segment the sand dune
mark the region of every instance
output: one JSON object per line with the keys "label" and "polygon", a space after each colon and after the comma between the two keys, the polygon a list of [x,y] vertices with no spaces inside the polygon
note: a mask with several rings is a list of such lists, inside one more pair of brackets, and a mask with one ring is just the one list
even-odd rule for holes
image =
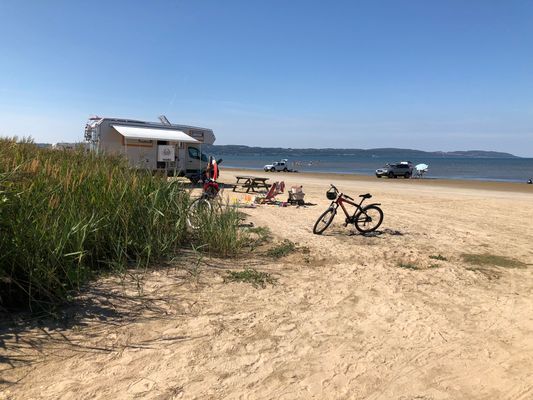
{"label": "sand dune", "polygon": [[[99,282],[84,295],[88,306],[71,311],[86,314],[68,319],[54,329],[35,324],[21,331],[3,329],[1,398],[124,399],[475,399],[533,399],[533,187],[511,184],[376,179],[314,174],[260,174],[275,179],[284,179],[287,185],[303,184],[307,200],[317,205],[297,208],[266,205],[244,211],[256,226],[269,226],[277,241],[288,239],[298,243],[299,251],[277,261],[259,255],[232,260],[203,259],[199,275],[171,266],[151,271],[144,278],[143,295],[139,296],[134,280],[110,278]],[[311,234],[313,223],[329,203],[324,195],[330,181],[350,195],[371,192],[386,215],[379,234],[368,238],[342,226],[340,217],[321,237]],[[222,283],[225,270],[248,267],[269,272],[278,278],[277,284],[259,290],[246,283]],[[527,266],[516,268],[471,265],[462,259],[464,254],[491,254],[520,261]],[[186,255],[175,263],[181,267],[194,261],[194,255]],[[237,171],[223,171],[222,181],[232,182]],[[225,190],[225,195],[239,197],[244,195]],[[448,261],[431,259],[440,254]],[[417,269],[400,268],[401,262]]]}

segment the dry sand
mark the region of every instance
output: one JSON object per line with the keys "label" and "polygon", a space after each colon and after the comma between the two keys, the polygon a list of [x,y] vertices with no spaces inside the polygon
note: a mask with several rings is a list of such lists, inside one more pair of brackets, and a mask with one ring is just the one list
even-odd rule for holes
{"label": "dry sand", "polygon": [[[265,205],[244,211],[256,226],[269,226],[278,241],[286,238],[298,243],[299,251],[277,261],[256,254],[236,260],[202,259],[198,270],[192,267],[196,258],[191,254],[164,268],[145,274],[143,295],[139,297],[132,278],[101,280],[84,295],[86,304],[55,327],[38,322],[18,330],[2,329],[0,398],[125,399],[136,398],[165,399],[533,399],[533,187],[519,184],[382,179],[318,174],[270,174],[254,173],[304,186],[307,201],[318,205],[298,208]],[[314,221],[329,203],[324,196],[331,181],[349,195],[371,192],[386,214],[379,236],[365,237],[342,225],[341,217],[322,237],[311,234]],[[278,278],[277,284],[259,290],[246,283],[222,283],[226,270],[247,267],[269,272]],[[530,265],[520,268],[476,267],[462,260],[463,253],[488,254],[509,257]],[[222,181],[233,182],[235,174],[247,171],[223,171]],[[429,256],[441,254],[447,261],[430,260]],[[399,267],[399,263],[416,265],[416,270]],[[226,195],[243,197],[226,189]]]}

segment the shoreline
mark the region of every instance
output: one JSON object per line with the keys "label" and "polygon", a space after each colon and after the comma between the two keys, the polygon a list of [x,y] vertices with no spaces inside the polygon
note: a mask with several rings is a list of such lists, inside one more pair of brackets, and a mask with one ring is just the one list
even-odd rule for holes
{"label": "shoreline", "polygon": [[256,175],[273,178],[272,180],[285,178],[287,179],[299,176],[309,178],[315,178],[331,182],[336,180],[381,183],[392,185],[416,185],[440,187],[496,191],[526,193],[533,194],[533,185],[527,183],[494,181],[490,181],[459,179],[426,178],[416,179],[404,179],[400,178],[396,179],[383,178],[379,178],[372,176],[349,173],[315,172],[266,172],[262,170],[247,168],[224,168],[222,165],[222,170],[230,172],[248,171],[252,172]]}
{"label": "shoreline", "polygon": [[[431,175],[423,178],[424,179],[433,180],[431,179],[444,180],[448,180],[452,181],[459,180],[487,182],[516,183],[527,183],[528,178],[520,179],[508,179],[486,178],[453,177],[435,176]],[[342,171],[329,171],[319,170],[309,171],[305,170],[301,171],[297,170],[290,171],[288,172],[297,173],[310,173],[338,175],[355,175],[362,176],[375,177],[375,173],[366,173],[359,171],[354,172]],[[248,170],[266,172],[261,168],[246,167],[232,166],[228,166],[227,169],[244,170]]]}

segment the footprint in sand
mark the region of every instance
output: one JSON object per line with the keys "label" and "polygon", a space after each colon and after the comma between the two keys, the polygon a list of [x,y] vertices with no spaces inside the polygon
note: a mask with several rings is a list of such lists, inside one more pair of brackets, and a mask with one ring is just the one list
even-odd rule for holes
{"label": "footprint in sand", "polygon": [[128,388],[128,392],[134,394],[138,394],[143,393],[149,391],[154,387],[155,383],[154,381],[144,378],[142,378],[134,383]]}

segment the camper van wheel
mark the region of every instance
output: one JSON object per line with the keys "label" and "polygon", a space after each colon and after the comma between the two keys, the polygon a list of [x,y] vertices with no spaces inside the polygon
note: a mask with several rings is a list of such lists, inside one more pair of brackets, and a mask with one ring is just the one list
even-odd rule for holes
{"label": "camper van wheel", "polygon": [[411,174],[408,172],[406,172],[404,176],[405,180],[406,179],[410,178]]}
{"label": "camper van wheel", "polygon": [[283,170],[284,172],[288,172],[288,170],[286,166]]}
{"label": "camper van wheel", "polygon": [[388,178],[394,178],[395,177],[393,172],[391,170],[388,174]]}
{"label": "camper van wheel", "polygon": [[276,172],[275,166],[274,168],[273,166],[270,170],[270,172]]}

